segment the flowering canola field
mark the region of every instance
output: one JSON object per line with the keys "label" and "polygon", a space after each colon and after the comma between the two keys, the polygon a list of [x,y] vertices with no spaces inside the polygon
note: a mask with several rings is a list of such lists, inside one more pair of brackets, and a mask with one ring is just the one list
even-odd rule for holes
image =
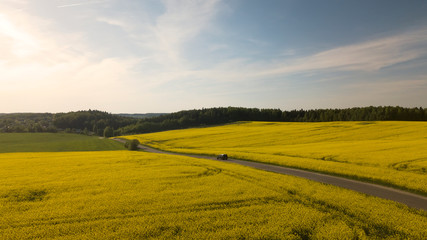
{"label": "flowering canola field", "polygon": [[93,152],[0,153],[0,239],[245,239],[375,239],[382,238],[405,239],[427,239],[427,212],[410,209],[398,203],[364,195],[355,192],[294,177],[257,170],[237,165],[208,160],[161,154],[124,151],[99,151]]}
{"label": "flowering canola field", "polygon": [[174,152],[215,155],[221,153],[227,153],[230,157],[263,162],[339,175],[393,186],[427,195],[427,122],[394,122],[342,122],[306,123],[250,122],[242,122],[217,127],[197,128],[130,136],[126,137],[130,139],[137,138],[141,143],[157,148]]}

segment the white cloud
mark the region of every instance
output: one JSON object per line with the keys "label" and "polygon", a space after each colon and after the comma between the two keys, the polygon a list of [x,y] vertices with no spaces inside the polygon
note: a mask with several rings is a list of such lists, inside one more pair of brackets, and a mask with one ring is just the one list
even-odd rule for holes
{"label": "white cloud", "polygon": [[273,60],[258,60],[237,58],[233,59],[228,59],[210,68],[194,71],[198,78],[219,81],[244,82],[251,81],[264,81],[269,77],[288,76],[294,74],[317,74],[346,71],[361,72],[377,72],[384,68],[427,56],[427,49],[425,41],[427,38],[427,29],[419,29],[392,36],[335,48],[312,55],[303,57],[295,55],[295,51],[283,51],[288,56]]}
{"label": "white cloud", "polygon": [[[138,62],[139,58],[126,58],[104,57],[97,53],[91,52],[83,43],[81,34],[55,32],[51,27],[54,23],[29,14],[24,11],[3,11],[7,14],[0,15],[0,108],[4,111],[28,111],[37,105],[34,109],[50,111],[61,111],[61,106],[72,105],[73,101],[82,109],[97,103],[103,105],[104,109],[108,108],[105,103],[115,94],[119,97],[126,96],[129,83],[136,77],[132,69]],[[11,10],[3,5],[2,10]]]}
{"label": "white cloud", "polygon": [[6,16],[0,13],[0,32],[2,43],[2,53],[6,53],[7,57],[11,54],[20,57],[24,57],[29,55],[33,53],[38,50],[39,44],[35,38],[29,34],[24,31],[21,31],[17,26],[10,22]]}
{"label": "white cloud", "polygon": [[77,2],[69,2],[65,4],[58,5],[57,8],[62,8],[75,7],[89,5],[103,3],[108,1],[106,0],[102,0],[104,1],[93,1]]}
{"label": "white cloud", "polygon": [[325,70],[332,71],[376,71],[389,66],[419,58],[427,55],[427,49],[425,45],[425,39],[427,39],[427,29],[422,29],[403,33],[393,36],[336,48],[318,53],[314,55],[306,57],[298,58],[278,64],[273,68],[266,68],[267,70],[259,72],[262,75],[273,75],[297,73],[308,71],[321,71]]}
{"label": "white cloud", "polygon": [[132,29],[130,29],[130,24],[127,23],[121,20],[112,18],[103,17],[99,17],[98,16],[97,21],[109,24],[110,25],[119,27],[126,31],[132,31]]}
{"label": "white cloud", "polygon": [[[211,19],[216,12],[217,0],[207,1],[164,1],[166,11],[153,21],[141,22],[132,22],[133,18],[119,18],[103,17],[100,13],[94,20],[122,28],[141,48],[146,53],[142,56],[126,57],[109,56],[102,52],[93,52],[86,43],[87,39],[83,28],[78,32],[59,32],[55,22],[32,14],[27,11],[14,12],[4,4],[6,14],[0,16],[0,65],[0,83],[2,87],[0,91],[0,108],[6,112],[8,108],[20,111],[28,111],[30,104],[24,96],[32,96],[31,106],[47,106],[58,111],[62,111],[60,106],[68,105],[71,100],[82,109],[97,103],[107,110],[114,102],[127,100],[132,101],[145,99],[145,96],[152,96],[151,89],[164,83],[190,76],[192,72],[185,59],[181,56],[183,45],[207,28]],[[81,6],[78,2],[60,5],[64,7]],[[11,101],[15,102],[13,106],[6,103]]]}
{"label": "white cloud", "polygon": [[[208,31],[211,26],[211,21],[218,11],[220,0],[163,0],[164,12],[153,19],[147,17],[148,14],[143,12],[135,16],[117,15],[116,17],[106,16],[100,17],[96,20],[110,25],[119,27],[124,30],[136,45],[140,47],[144,60],[140,62],[139,67],[140,71],[144,73],[143,80],[148,81],[151,86],[166,84],[171,81],[191,75],[193,72],[191,59],[186,59],[183,55],[184,49],[189,42],[204,31]],[[224,48],[223,44],[220,48]]]}
{"label": "white cloud", "polygon": [[[7,1],[0,4],[0,108],[4,111],[20,105],[24,111],[27,103],[23,96],[31,96],[33,105],[48,106],[56,105],[56,111],[67,111],[61,107],[75,102],[78,109],[98,107],[108,111],[111,106],[120,107],[117,102],[125,103],[140,101],[148,107],[156,100],[161,101],[165,98],[174,103],[187,101],[194,102],[196,98],[205,97],[198,104],[213,105],[206,98],[216,102],[220,94],[225,99],[231,99],[238,94],[250,96],[254,92],[264,92],[276,90],[277,86],[267,80],[285,79],[280,83],[281,87],[292,85],[285,80],[292,78],[294,74],[300,74],[324,77],[323,73],[361,72],[367,74],[380,72],[384,68],[423,57],[427,55],[427,29],[421,29],[332,49],[308,56],[301,56],[291,48],[277,50],[277,58],[244,58],[237,56],[232,44],[224,39],[219,43],[207,42],[207,51],[218,57],[222,51],[232,58],[224,58],[215,64],[214,57],[205,62],[199,63],[205,59],[193,59],[185,52],[190,44],[199,36],[205,32],[216,31],[212,21],[224,7],[219,0],[163,0],[164,12],[154,17],[155,12],[145,12],[143,7],[135,11],[119,7],[120,1],[108,1],[112,8],[104,7],[100,9],[98,3],[107,1],[89,1],[87,5],[88,11],[77,18],[88,25],[80,28],[72,25],[73,33],[65,26],[58,26],[54,18],[32,15],[23,3]],[[83,1],[60,1],[62,7],[80,7]],[[399,83],[392,85],[373,85],[373,87],[399,88]],[[116,45],[107,44],[124,44],[127,53],[120,52],[121,48],[113,49]],[[125,34],[109,41],[108,37],[116,34]],[[339,81],[341,74],[335,74],[332,81]],[[67,16],[61,23],[73,20],[72,16]],[[97,29],[99,33],[91,35],[87,31]],[[425,81],[416,82],[417,86],[425,86]],[[97,40],[105,44],[96,49]],[[97,35],[108,38],[96,39]],[[10,106],[9,101],[13,101],[15,106]],[[63,9],[64,13],[73,9]],[[113,51],[103,51],[109,48]],[[162,103],[167,108],[168,103]]]}
{"label": "white cloud", "polygon": [[185,69],[189,67],[186,66],[187,60],[182,57],[182,49],[185,43],[192,39],[209,26],[209,22],[216,13],[218,0],[201,0],[191,1],[183,0],[179,1],[173,0],[163,1],[166,10],[164,14],[158,17],[155,24],[151,29],[152,38],[148,42],[142,43],[143,45],[147,44],[146,47],[151,50],[155,50],[155,56],[158,63],[166,64],[175,69]]}

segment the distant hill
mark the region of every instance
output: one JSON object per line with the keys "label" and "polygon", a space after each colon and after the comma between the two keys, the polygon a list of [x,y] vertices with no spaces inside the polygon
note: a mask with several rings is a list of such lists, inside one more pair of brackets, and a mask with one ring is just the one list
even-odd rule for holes
{"label": "distant hill", "polygon": [[209,108],[180,111],[174,113],[114,114],[96,110],[92,110],[62,113],[22,113],[0,114],[0,132],[54,132],[61,131],[103,136],[105,131],[112,135],[120,135],[153,132],[194,127],[224,124],[239,121],[270,121],[293,122],[319,122],[342,121],[427,121],[427,108],[408,108],[388,106],[371,107],[359,107],[343,109],[324,109],[283,111],[279,109],[266,109],[235,107],[227,107]]}
{"label": "distant hill", "polygon": [[95,110],[89,110],[87,111],[81,111],[65,113],[58,113],[54,115],[53,124],[57,127],[63,129],[73,129],[80,130],[87,134],[91,134],[92,133],[96,135],[103,136],[104,130],[108,127],[114,130],[128,125],[137,123],[137,119],[128,117],[121,116],[101,111]]}
{"label": "distant hill", "polygon": [[53,124],[53,120],[54,114],[48,113],[10,113],[6,114],[4,113],[0,113],[0,132],[56,132],[57,130]]}
{"label": "distant hill", "polygon": [[125,117],[129,117],[133,118],[142,119],[156,117],[168,114],[169,113],[152,113],[136,114],[138,113],[133,114],[119,113],[120,114],[115,114],[113,115],[117,115]]}
{"label": "distant hill", "polygon": [[254,108],[232,107],[207,108],[181,111],[150,118],[139,119],[137,123],[126,126],[117,130],[121,134],[145,133],[194,127],[223,124],[239,121],[269,121],[292,122],[319,122],[342,121],[427,121],[427,109],[419,108],[408,108],[388,106],[384,106],[375,107],[371,106],[369,107],[359,107],[343,109],[326,109],[302,110],[283,111],[279,109],[262,109]]}
{"label": "distant hill", "polygon": [[50,113],[22,113],[0,114],[0,132],[10,133],[11,132],[19,133],[28,132],[56,132],[61,131],[91,135],[97,135],[102,136],[106,128],[109,127],[114,130],[129,125],[137,123],[137,119],[134,118],[115,115],[106,112],[95,110],[89,110],[85,111],[80,111],[64,113],[58,113],[54,114]]}

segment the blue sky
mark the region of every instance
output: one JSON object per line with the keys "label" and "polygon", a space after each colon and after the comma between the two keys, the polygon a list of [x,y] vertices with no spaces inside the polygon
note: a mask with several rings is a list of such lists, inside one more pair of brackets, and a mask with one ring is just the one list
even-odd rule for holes
{"label": "blue sky", "polygon": [[339,108],[386,105],[412,107],[427,107],[427,8],[427,1],[360,0],[356,1],[326,0],[322,1],[286,0],[151,0],[137,1],[101,0],[1,0],[0,8],[0,112],[63,112],[90,109],[96,109],[116,113],[172,112],[187,109],[227,106],[291,109]]}

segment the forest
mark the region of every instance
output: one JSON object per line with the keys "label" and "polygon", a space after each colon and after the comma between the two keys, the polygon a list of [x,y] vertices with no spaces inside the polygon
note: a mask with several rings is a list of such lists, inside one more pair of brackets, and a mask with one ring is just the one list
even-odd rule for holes
{"label": "forest", "polygon": [[141,119],[136,123],[126,126],[117,130],[121,134],[144,133],[203,126],[223,124],[239,121],[270,121],[293,122],[319,122],[342,121],[427,121],[427,109],[420,108],[386,107],[374,107],[370,107],[339,109],[295,110],[289,111],[282,111],[279,109],[263,109],[253,108],[233,107],[209,108],[198,110],[187,110],[151,118]]}
{"label": "forest", "polygon": [[63,113],[24,113],[0,114],[0,132],[69,132],[110,137],[121,135],[153,132],[177,129],[224,124],[239,121],[270,121],[293,122],[318,122],[341,121],[427,121],[427,109],[420,108],[406,108],[397,106],[371,107],[359,107],[343,109],[324,109],[283,111],[279,109],[266,109],[235,107],[229,107],[207,108],[181,111],[168,114],[153,114],[152,117],[137,118],[132,115],[114,114],[96,110],[92,110]]}
{"label": "forest", "polygon": [[51,132],[58,132],[79,133],[89,135],[94,135],[103,136],[105,132],[113,132],[106,135],[114,135],[114,129],[115,130],[125,126],[137,123],[137,118],[125,117],[97,110],[89,110],[85,111],[80,111],[64,113],[58,113],[54,114],[50,113],[24,113],[0,114],[0,132]]}

